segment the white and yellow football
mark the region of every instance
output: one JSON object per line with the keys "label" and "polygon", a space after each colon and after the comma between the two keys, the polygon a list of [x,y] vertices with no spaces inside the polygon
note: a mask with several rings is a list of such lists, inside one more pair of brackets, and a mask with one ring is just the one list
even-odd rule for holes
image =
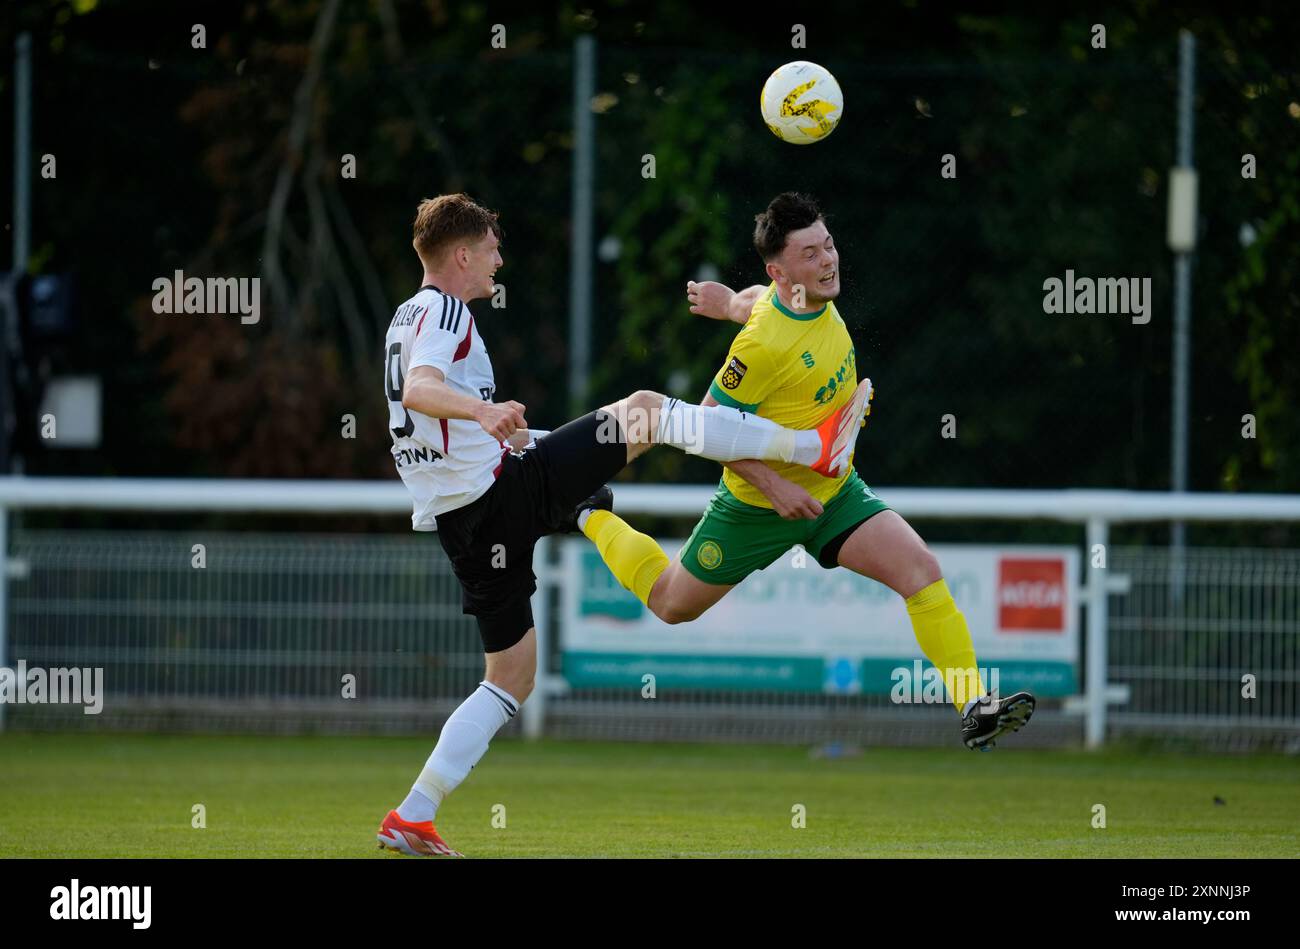
{"label": "white and yellow football", "polygon": [[760,99],[761,111],[765,122],[774,135],[787,143],[803,145],[821,141],[835,129],[843,114],[843,94],[834,76],[821,65],[805,61],[796,61],[783,65],[771,73],[762,89]]}

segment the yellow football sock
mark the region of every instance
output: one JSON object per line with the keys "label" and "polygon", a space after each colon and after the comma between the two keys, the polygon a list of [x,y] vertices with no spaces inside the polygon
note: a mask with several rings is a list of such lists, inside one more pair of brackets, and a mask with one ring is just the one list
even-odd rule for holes
{"label": "yellow football sock", "polygon": [[984,695],[984,685],[980,678],[972,640],[963,614],[958,610],[945,581],[941,578],[905,600],[917,641],[925,655],[941,673],[952,702],[960,713],[968,700]]}
{"label": "yellow football sock", "polygon": [[669,558],[652,538],[635,530],[619,517],[608,511],[595,510],[588,517],[582,530],[595,544],[600,555],[616,579],[648,606],[648,598],[656,581],[669,564]]}

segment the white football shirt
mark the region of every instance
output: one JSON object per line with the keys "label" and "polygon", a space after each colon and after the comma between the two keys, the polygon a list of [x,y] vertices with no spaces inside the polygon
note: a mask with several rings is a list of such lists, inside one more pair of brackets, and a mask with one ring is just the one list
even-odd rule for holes
{"label": "white football shirt", "polygon": [[484,343],[465,304],[432,286],[426,286],[397,309],[385,337],[385,388],[389,406],[389,425],[393,443],[391,451],[399,474],[413,498],[413,530],[436,530],[435,516],[466,505],[481,497],[494,482],[509,447],[487,433],[473,420],[433,418],[402,406],[404,380],[417,366],[431,366],[441,371],[448,385],[458,392],[490,403],[495,391],[493,371]]}

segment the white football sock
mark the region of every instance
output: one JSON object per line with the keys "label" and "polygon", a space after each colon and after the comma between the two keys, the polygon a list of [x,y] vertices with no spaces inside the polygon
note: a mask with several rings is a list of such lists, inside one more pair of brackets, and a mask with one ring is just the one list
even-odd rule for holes
{"label": "white football sock", "polygon": [[592,508],[585,508],[578,515],[576,523],[579,531],[585,531],[585,525],[592,512]]}
{"label": "white football sock", "polygon": [[407,796],[397,808],[397,813],[402,820],[412,823],[417,823],[433,820],[436,814],[437,806],[433,801],[416,787],[412,787]]}
{"label": "white football sock", "polygon": [[441,801],[462,782],[487,750],[490,741],[497,731],[517,713],[520,704],[503,689],[485,681],[452,714],[444,725],[437,744],[407,797],[397,809],[399,817],[410,822],[433,821]]}
{"label": "white football sock", "polygon": [[726,406],[705,406],[692,404],[665,396],[660,411],[656,443],[668,445],[719,462],[753,459],[813,465],[822,454],[821,438],[815,430],[799,431],[785,428],[767,419]]}

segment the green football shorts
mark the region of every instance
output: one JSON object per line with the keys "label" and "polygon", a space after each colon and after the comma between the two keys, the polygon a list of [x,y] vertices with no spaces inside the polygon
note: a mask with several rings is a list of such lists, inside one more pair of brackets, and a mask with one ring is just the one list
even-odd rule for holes
{"label": "green football shorts", "polygon": [[828,569],[836,566],[840,547],[854,528],[876,514],[889,509],[862,480],[855,470],[835,496],[823,504],[823,513],[816,519],[785,520],[773,510],[741,502],[721,483],[680,554],[683,565],[693,576],[706,583],[720,585],[736,585],[752,572],[764,569],[796,545],[800,545]]}

